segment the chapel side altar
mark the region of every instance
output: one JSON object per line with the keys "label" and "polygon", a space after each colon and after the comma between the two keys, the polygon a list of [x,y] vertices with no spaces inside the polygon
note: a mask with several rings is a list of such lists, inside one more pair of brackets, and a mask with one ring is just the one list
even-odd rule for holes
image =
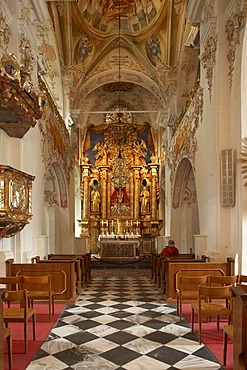
{"label": "chapel side altar", "polygon": [[100,235],[98,239],[98,246],[100,257],[106,259],[132,259],[137,257],[137,252],[139,245],[139,236],[135,235],[125,236],[127,235],[104,236]]}

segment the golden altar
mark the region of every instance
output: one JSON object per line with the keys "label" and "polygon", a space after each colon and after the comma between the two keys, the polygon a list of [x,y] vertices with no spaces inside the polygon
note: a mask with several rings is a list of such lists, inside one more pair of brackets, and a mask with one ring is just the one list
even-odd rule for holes
{"label": "golden altar", "polygon": [[[85,141],[81,145],[79,162],[81,171],[80,178],[81,212],[81,218],[78,222],[81,228],[81,237],[87,238],[87,250],[93,253],[98,253],[98,239],[100,235],[110,236],[109,240],[101,242],[101,257],[111,257],[136,258],[136,241],[131,240],[131,235],[143,236],[147,234],[154,238],[158,235],[163,221],[159,219],[159,165],[155,152],[150,125],[146,123],[136,125],[131,113],[126,112],[118,113],[114,112],[104,115],[105,124],[88,127]],[[141,247],[145,254],[152,253],[153,245],[148,246],[146,240],[143,240]],[[122,239],[118,236],[129,236]],[[115,236],[119,239],[115,240],[111,236]]]}
{"label": "golden altar", "polygon": [[139,240],[138,236],[134,237],[116,236],[118,235],[110,237],[105,237],[99,236],[98,242],[98,246],[100,258],[109,259],[131,259],[137,257],[137,252],[139,245]]}

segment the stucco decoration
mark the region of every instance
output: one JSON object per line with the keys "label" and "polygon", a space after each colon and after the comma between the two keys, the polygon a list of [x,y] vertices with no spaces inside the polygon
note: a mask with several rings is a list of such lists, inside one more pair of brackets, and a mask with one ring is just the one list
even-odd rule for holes
{"label": "stucco decoration", "polygon": [[204,21],[208,21],[210,17],[211,18],[213,15],[213,7],[210,3],[209,1],[208,3],[206,3],[204,10]]}
{"label": "stucco decoration", "polygon": [[62,93],[63,89],[60,65],[60,58],[57,51],[56,42],[54,35],[52,23],[48,21],[46,21],[37,25],[37,43],[38,55],[41,60],[42,58],[44,69],[42,72],[43,77],[49,87],[54,100],[57,102],[57,106],[63,107],[63,103]]}
{"label": "stucco decoration", "polygon": [[157,77],[160,79],[161,83],[161,87],[168,103],[171,99],[176,94],[177,90],[177,76],[178,68],[177,66],[173,66],[163,65],[162,67],[158,69],[157,73]]}
{"label": "stucco decoration", "polygon": [[45,166],[46,172],[54,162],[57,162],[64,171],[68,184],[70,180],[70,174],[72,170],[74,161],[74,154],[73,149],[70,144],[70,140],[68,130],[67,132],[66,126],[59,113],[47,90],[45,90],[45,86],[40,81],[40,86],[45,93],[44,95],[47,102],[45,107],[43,116],[39,123],[39,128],[42,135],[41,145],[42,149],[42,160]]}
{"label": "stucco decoration", "polygon": [[229,65],[229,77],[230,87],[232,86],[232,82],[234,69],[235,56],[237,47],[240,43],[240,39],[241,31],[245,26],[246,25],[247,11],[247,1],[245,0],[244,3],[242,10],[238,12],[235,12],[228,20],[226,24],[226,30],[227,38],[229,45],[229,51],[227,55],[227,57]]}
{"label": "stucco decoration", "polygon": [[10,38],[10,28],[6,21],[5,16],[4,18],[3,12],[0,12],[0,48],[2,48],[4,52],[7,52],[8,47]]}
{"label": "stucco decoration", "polygon": [[78,68],[74,66],[63,66],[62,69],[63,83],[65,96],[66,95],[69,97],[71,104],[73,103],[75,96],[78,92],[78,86],[82,86],[85,83],[86,79],[86,75],[84,69]]}
{"label": "stucco decoration", "polygon": [[210,36],[207,41],[205,45],[204,51],[201,56],[201,62],[206,71],[206,76],[208,83],[208,88],[210,99],[211,100],[212,93],[213,79],[213,72],[216,61],[217,40],[217,36]]}
{"label": "stucco decoration", "polygon": [[22,4],[22,7],[20,13],[22,18],[26,20],[27,24],[30,24],[31,20],[31,14],[33,10],[33,9],[30,3],[28,2],[26,5]]}
{"label": "stucco decoration", "polygon": [[197,142],[195,134],[200,122],[202,118],[203,110],[203,91],[200,85],[191,97],[190,104],[189,103],[186,110],[186,114],[179,118],[177,127],[170,144],[169,148],[170,148],[166,154],[167,160],[168,165],[171,171],[171,183],[174,184],[174,180],[176,171],[179,163],[181,162],[183,158],[187,158],[190,162],[194,170],[195,167],[195,154],[197,150]]}

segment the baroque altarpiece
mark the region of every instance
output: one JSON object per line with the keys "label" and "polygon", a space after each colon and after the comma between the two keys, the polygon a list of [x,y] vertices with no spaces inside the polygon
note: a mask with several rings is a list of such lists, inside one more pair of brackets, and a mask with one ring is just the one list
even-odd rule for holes
{"label": "baroque altarpiece", "polygon": [[159,165],[156,160],[151,132],[149,124],[137,125],[133,124],[133,116],[129,113],[112,113],[105,116],[105,123],[102,125],[89,127],[83,147],[83,157],[81,161],[81,196],[82,218],[79,222],[81,229],[81,236],[87,236],[91,252],[97,252],[97,242],[99,235],[107,235],[116,237],[138,235],[142,237],[149,236],[153,238],[159,234],[161,222],[158,216],[159,194]]}

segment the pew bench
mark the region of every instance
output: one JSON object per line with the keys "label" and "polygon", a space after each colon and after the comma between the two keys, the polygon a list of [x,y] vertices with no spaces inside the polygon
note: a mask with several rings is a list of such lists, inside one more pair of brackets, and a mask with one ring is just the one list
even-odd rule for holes
{"label": "pew bench", "polygon": [[234,271],[235,261],[233,258],[227,258],[227,262],[195,262],[198,260],[190,261],[175,261],[173,260],[167,261],[167,267],[165,277],[165,289],[164,293],[167,299],[176,299],[176,288],[177,274],[180,274],[188,276],[218,275],[234,275]]}
{"label": "pew bench", "polygon": [[35,263],[16,263],[11,260],[6,260],[6,276],[14,276],[18,275],[33,276],[40,276],[51,275],[51,288],[54,292],[54,296],[55,300],[60,300],[64,301],[73,300],[77,297],[76,290],[76,284],[75,261],[71,260],[63,260],[65,261],[58,260],[54,261],[42,260],[38,261]]}
{"label": "pew bench", "polygon": [[164,283],[164,277],[165,261],[168,260],[194,260],[195,258],[195,254],[191,252],[191,253],[182,254],[182,253],[176,256],[165,256],[158,254],[153,254],[151,258],[151,267],[152,265],[151,272],[151,279],[156,285],[159,289]]}
{"label": "pew bench", "polygon": [[81,285],[84,289],[85,288],[89,282],[91,278],[91,255],[90,253],[82,254],[60,254],[57,253],[53,254],[49,254],[48,256],[48,260],[52,260],[57,259],[57,260],[62,259],[60,260],[69,259],[74,259],[79,260],[80,268],[80,277]]}
{"label": "pew bench", "polygon": [[161,264],[161,260],[164,258],[176,259],[178,258],[191,259],[195,259],[195,255],[196,254],[192,253],[180,254],[177,256],[173,256],[167,257],[169,256],[163,256],[159,254],[151,254],[151,280],[156,284],[159,279]]}
{"label": "pew bench", "polygon": [[183,264],[186,266],[189,264],[193,264],[206,263],[207,259],[206,255],[201,257],[203,258],[197,258],[199,259],[194,258],[190,258],[189,256],[184,257],[180,256],[177,256],[177,258],[171,257],[164,257],[160,259],[160,267],[159,272],[157,276],[157,285],[158,287],[161,291],[161,293],[165,293],[167,289],[166,287],[169,277],[167,273],[169,268],[169,264],[173,262]]}

